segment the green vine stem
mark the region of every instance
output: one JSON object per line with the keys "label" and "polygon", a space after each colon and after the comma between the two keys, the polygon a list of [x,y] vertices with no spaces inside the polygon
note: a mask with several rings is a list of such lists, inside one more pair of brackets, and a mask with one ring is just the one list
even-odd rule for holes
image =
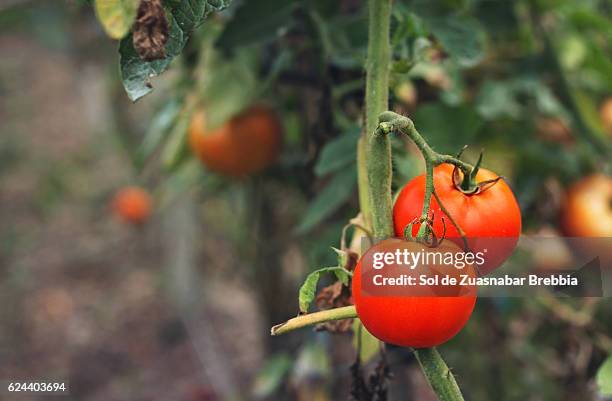
{"label": "green vine stem", "polygon": [[[425,193],[423,207],[420,219],[421,222],[427,221],[429,217],[431,198],[434,192],[433,170],[435,166],[446,163],[452,164],[459,168],[465,177],[470,177],[475,175],[475,168],[469,164],[462,161],[456,157],[435,152],[418,132],[413,123],[409,118],[390,111],[385,111],[378,116],[379,124],[374,130],[372,135],[374,140],[377,138],[384,137],[393,132],[398,132],[407,136],[414,142],[421,152],[425,160],[426,182]],[[420,239],[426,239],[430,236],[428,224],[421,224],[417,236]],[[451,221],[457,228],[460,233],[464,232],[456,224],[456,223],[449,214]],[[391,191],[389,186],[387,191],[390,197]],[[385,196],[384,194],[379,194],[379,198]],[[371,168],[379,168],[377,165]],[[439,202],[439,197],[435,197]],[[445,208],[442,204],[440,208]],[[462,233],[462,237],[466,240]],[[388,217],[389,221],[392,219]]]}
{"label": "green vine stem", "polygon": [[415,355],[424,373],[440,401],[464,401],[463,397],[456,381],[452,373],[442,358],[438,351],[434,348],[426,349],[415,349]]}
{"label": "green vine stem", "polygon": [[[433,167],[444,162],[452,163],[461,169],[466,176],[472,173],[472,167],[451,156],[442,155],[435,153],[415,128],[411,120],[388,110],[389,73],[390,65],[390,0],[368,0],[369,18],[369,37],[366,70],[366,131],[368,139],[366,163],[369,188],[369,203],[373,231],[375,238],[385,238],[393,236],[391,183],[392,175],[391,150],[387,134],[394,131],[404,133],[410,137],[420,149],[426,161],[427,181],[422,217],[428,218],[429,206],[433,190]],[[451,372],[437,351],[433,348],[414,351],[427,378],[440,401],[462,401],[463,397]],[[427,236],[427,224],[422,224],[419,230],[420,235]]]}
{"label": "green vine stem", "polygon": [[370,210],[361,210],[370,225],[375,238],[383,238],[390,237],[393,233],[392,223],[390,218],[392,210],[391,187],[391,149],[389,139],[384,136],[373,136],[374,132],[379,123],[378,116],[388,108],[389,74],[389,66],[391,54],[389,41],[391,0],[368,0],[368,7],[369,18],[368,25],[368,45],[366,67],[365,128],[366,135],[363,139],[362,148],[365,152],[365,160],[360,160],[366,168],[367,176],[366,187],[362,189],[360,181],[360,189],[368,199],[367,204]]}

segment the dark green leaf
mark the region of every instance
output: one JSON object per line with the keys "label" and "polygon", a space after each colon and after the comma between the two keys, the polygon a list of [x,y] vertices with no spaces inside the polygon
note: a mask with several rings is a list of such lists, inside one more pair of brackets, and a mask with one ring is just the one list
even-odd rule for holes
{"label": "dark green leaf", "polygon": [[477,20],[473,18],[453,15],[442,17],[434,17],[425,19],[426,24],[434,35],[440,42],[449,55],[461,65],[467,67],[475,65],[481,61],[484,55],[486,36],[485,31]]}
{"label": "dark green leaf", "polygon": [[317,175],[320,176],[336,171],[356,160],[356,148],[360,133],[360,129],[357,127],[328,142],[322,150],[314,170]]}
{"label": "dark green leaf", "polygon": [[121,41],[119,49],[121,74],[124,87],[130,99],[136,101],[153,90],[150,80],[164,72],[175,57],[181,53],[192,31],[201,24],[210,12],[221,10],[229,5],[230,0],[190,0],[181,2],[171,10],[169,39],[165,46],[166,56],[163,60],[145,61],[136,53],[132,43],[132,35],[129,35]]}
{"label": "dark green leaf", "polygon": [[319,194],[310,205],[306,211],[296,231],[299,233],[304,233],[311,229],[332,213],[352,196],[356,185],[356,165],[351,165],[342,170],[337,174],[333,178]]}
{"label": "dark green leaf", "polygon": [[261,1],[245,1],[236,12],[234,16],[225,27],[218,40],[217,45],[224,49],[228,50],[240,46],[266,41],[274,38],[285,28],[292,23],[291,16],[297,2],[296,0],[263,0]]}
{"label": "dark green leaf", "polygon": [[348,283],[351,273],[339,266],[327,267],[318,269],[309,274],[302,285],[299,291],[299,308],[301,313],[307,313],[310,306],[316,295],[317,285],[322,274],[327,273],[332,273],[344,284]]}
{"label": "dark green leaf", "polygon": [[416,111],[414,120],[416,127],[424,138],[438,151],[447,153],[454,154],[464,145],[470,143],[476,135],[482,126],[482,121],[474,109],[468,106],[452,107],[438,103],[430,103],[419,107]]}
{"label": "dark green leaf", "polygon": [[521,107],[515,96],[516,94],[513,86],[507,82],[498,82],[488,81],[483,84],[480,90],[477,100],[477,109],[480,115],[486,119],[490,120],[503,117],[518,118],[522,112]]}

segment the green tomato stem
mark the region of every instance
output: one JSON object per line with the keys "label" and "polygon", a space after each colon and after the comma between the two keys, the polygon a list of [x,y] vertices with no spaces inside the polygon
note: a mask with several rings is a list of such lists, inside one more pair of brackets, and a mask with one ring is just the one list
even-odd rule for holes
{"label": "green tomato stem", "polygon": [[415,355],[424,373],[440,401],[464,401],[459,387],[452,373],[441,356],[435,348],[430,348],[426,349],[415,349]]}
{"label": "green tomato stem", "polygon": [[346,306],[303,315],[291,319],[283,323],[276,325],[271,328],[271,335],[274,336],[281,335],[289,332],[295,330],[309,326],[334,320],[353,318],[357,317],[355,306]]}
{"label": "green tomato stem", "polygon": [[[389,133],[398,132],[407,136],[412,140],[421,152],[425,160],[426,172],[426,183],[423,207],[420,219],[421,223],[427,221],[429,217],[431,197],[434,191],[433,170],[435,166],[446,163],[451,164],[459,168],[463,172],[464,176],[469,178],[475,175],[476,168],[454,156],[438,153],[434,151],[420,134],[411,119],[390,111],[385,111],[379,115],[379,125],[375,128],[373,137],[386,137]],[[427,240],[431,234],[430,224],[421,224],[417,234],[417,239]],[[453,224],[456,224],[452,217]]]}

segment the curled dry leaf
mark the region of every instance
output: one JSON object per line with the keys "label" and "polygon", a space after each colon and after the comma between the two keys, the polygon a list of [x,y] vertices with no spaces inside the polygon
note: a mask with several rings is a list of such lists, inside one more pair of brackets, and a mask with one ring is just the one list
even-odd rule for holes
{"label": "curled dry leaf", "polygon": [[[348,306],[353,304],[350,288],[351,287],[343,285],[340,281],[336,281],[335,283],[329,286],[322,288],[317,295],[315,302],[319,310],[325,310]],[[323,323],[317,326],[317,330],[323,330],[335,333],[343,333],[348,331],[351,329],[353,319],[344,319]]]}
{"label": "curled dry leaf", "polygon": [[151,61],[165,58],[165,45],[169,36],[169,28],[164,9],[162,4],[162,0],[141,0],[138,8],[136,20],[134,24],[133,37],[133,46],[141,58],[147,61]]}
{"label": "curled dry leaf", "polygon": [[343,267],[347,270],[351,272],[353,272],[357,264],[359,257],[359,255],[355,252],[351,250],[346,250],[346,258],[344,261],[344,265]]}

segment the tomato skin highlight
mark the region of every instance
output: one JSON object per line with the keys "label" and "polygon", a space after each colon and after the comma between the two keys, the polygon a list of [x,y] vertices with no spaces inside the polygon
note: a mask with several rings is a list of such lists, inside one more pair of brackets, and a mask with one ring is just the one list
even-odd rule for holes
{"label": "tomato skin highlight", "polygon": [[189,130],[189,144],[191,149],[210,170],[229,177],[243,177],[260,172],[277,160],[281,148],[282,126],[276,114],[266,107],[256,105],[235,116],[217,128],[209,131],[206,125],[206,117],[204,109],[197,111],[192,118]]}
{"label": "tomato skin highlight", "polygon": [[[367,294],[363,283],[364,269],[363,265],[365,257],[361,257],[353,273],[352,286],[352,294],[357,313],[362,323],[370,333],[382,341],[403,347],[424,348],[436,346],[446,342],[458,334],[468,321],[473,311],[476,301],[476,289],[472,288],[471,295],[457,296],[422,296],[378,295]],[[375,248],[387,250],[401,249],[406,241],[395,238],[391,238],[383,241],[371,248],[368,252]],[[469,274],[474,277],[475,273]]]}
{"label": "tomato skin highlight", "polygon": [[112,206],[116,215],[125,222],[133,224],[142,224],[149,218],[152,212],[152,206],[153,202],[148,192],[143,188],[135,186],[128,186],[118,191],[113,200]]}
{"label": "tomato skin highlight", "polygon": [[[454,166],[446,163],[434,168],[434,187],[444,206],[467,236],[469,249],[474,252],[486,252],[486,261],[479,269],[480,274],[485,275],[501,265],[513,252],[521,232],[521,215],[519,206],[510,188],[503,179],[481,193],[468,195],[455,188],[453,181]],[[394,205],[393,213],[395,236],[403,238],[405,228],[421,215],[425,190],[425,175],[421,175],[408,182],[400,192]],[[438,239],[442,236],[446,224],[446,238],[463,247],[461,236],[448,217],[442,211],[436,199],[432,196],[430,207],[430,218],[433,211],[434,216],[433,229]],[[480,182],[497,178],[496,174],[481,167],[475,179]],[[414,223],[412,235],[416,236],[420,225]],[[496,242],[495,238],[505,238]]]}

